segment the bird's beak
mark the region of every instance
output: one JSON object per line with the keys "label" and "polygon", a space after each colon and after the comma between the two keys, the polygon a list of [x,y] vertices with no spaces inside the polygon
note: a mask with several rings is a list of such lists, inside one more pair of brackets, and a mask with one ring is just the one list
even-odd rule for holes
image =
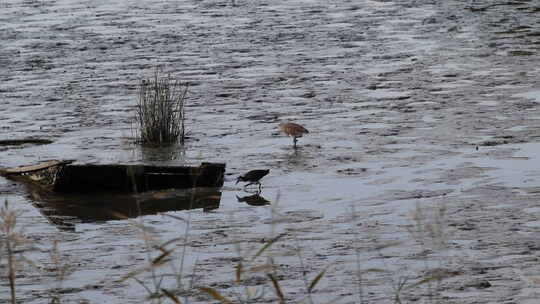
{"label": "bird's beak", "polygon": [[237,178],[235,185],[239,183],[240,179],[241,178]]}

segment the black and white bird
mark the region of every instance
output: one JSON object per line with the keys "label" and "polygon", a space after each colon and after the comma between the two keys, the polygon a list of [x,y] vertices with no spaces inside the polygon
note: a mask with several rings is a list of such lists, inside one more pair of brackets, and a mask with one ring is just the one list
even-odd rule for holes
{"label": "black and white bird", "polygon": [[261,186],[260,179],[267,175],[269,173],[269,169],[265,169],[267,170],[252,170],[243,175],[238,177],[236,183],[237,184],[242,181],[243,182],[247,182],[249,183],[243,186],[246,187],[253,184],[258,184],[260,188]]}

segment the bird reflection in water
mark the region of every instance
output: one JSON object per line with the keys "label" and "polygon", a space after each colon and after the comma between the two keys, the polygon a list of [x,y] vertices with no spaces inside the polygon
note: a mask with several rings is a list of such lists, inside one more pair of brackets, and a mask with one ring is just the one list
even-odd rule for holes
{"label": "bird reflection in water", "polygon": [[254,206],[263,206],[270,205],[270,202],[260,195],[260,192],[255,193],[255,194],[242,197],[236,196],[238,202],[244,202],[249,205]]}

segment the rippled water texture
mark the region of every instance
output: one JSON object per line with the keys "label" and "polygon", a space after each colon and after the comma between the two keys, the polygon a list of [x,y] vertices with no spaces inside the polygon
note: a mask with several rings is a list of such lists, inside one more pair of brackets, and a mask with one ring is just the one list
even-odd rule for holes
{"label": "rippled water texture", "polygon": [[[76,159],[78,163],[184,165],[206,161],[227,163],[227,174],[219,208],[170,211],[166,213],[190,220],[187,246],[176,246],[177,253],[186,247],[185,272],[189,278],[196,263],[195,282],[231,296],[238,254],[234,243],[239,240],[244,249],[258,250],[273,234],[290,232],[272,247],[284,292],[291,301],[298,301],[304,296],[303,270],[311,280],[327,265],[331,265],[314,292],[317,304],[339,298],[341,303],[359,303],[356,269],[378,268],[386,271],[363,274],[363,299],[370,303],[393,302],[396,285],[406,278],[411,284],[431,275],[426,266],[452,273],[436,294],[441,299],[466,303],[537,303],[540,266],[538,262],[540,181],[539,174],[540,80],[538,4],[533,1],[300,1],[237,0],[234,7],[228,0],[176,1],[22,1],[0,0],[0,140],[34,138],[53,141],[0,145],[0,167],[10,167],[52,159]],[[145,264],[147,255],[137,223],[147,224],[154,238],[164,241],[184,235],[186,225],[174,218],[150,214],[130,221],[78,217],[32,198],[28,188],[0,177],[0,197],[22,212],[19,223],[34,246],[25,255],[50,268],[49,249],[57,239],[64,259],[72,268],[62,287],[62,298],[69,303],[144,303],[147,292],[133,281],[118,282],[121,277]],[[151,76],[156,66],[191,85],[187,101],[189,139],[184,148],[152,149],[133,145],[133,118],[137,84],[144,77]],[[50,272],[24,268],[17,277],[19,298],[25,303],[44,303],[56,281]],[[445,209],[443,249],[430,241],[418,242],[411,214],[418,208],[429,214],[431,208]],[[270,169],[259,199],[235,185],[236,177],[252,169]],[[293,150],[292,140],[277,132],[281,121],[299,122],[310,131]],[[427,286],[404,290],[405,301],[427,300]],[[187,294],[192,302],[203,303],[210,301],[200,291]],[[0,280],[0,302],[9,299],[7,280]],[[257,273],[248,286],[265,284],[266,276]],[[398,242],[382,251],[372,250],[390,242]],[[264,298],[271,302],[273,293],[269,288]],[[298,245],[304,262],[302,270],[298,256]]]}

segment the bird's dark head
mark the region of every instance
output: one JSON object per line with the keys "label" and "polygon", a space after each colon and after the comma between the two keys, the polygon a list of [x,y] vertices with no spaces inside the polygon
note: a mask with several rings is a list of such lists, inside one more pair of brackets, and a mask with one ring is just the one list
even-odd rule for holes
{"label": "bird's dark head", "polygon": [[235,184],[237,184],[241,181],[243,181],[243,176],[239,176],[237,179]]}

